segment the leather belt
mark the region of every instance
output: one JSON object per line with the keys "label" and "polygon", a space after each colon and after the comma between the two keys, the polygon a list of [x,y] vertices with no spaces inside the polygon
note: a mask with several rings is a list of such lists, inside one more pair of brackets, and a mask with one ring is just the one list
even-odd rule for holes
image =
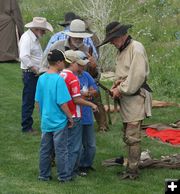
{"label": "leather belt", "polygon": [[[151,92],[153,92],[149,85],[145,82],[144,82],[140,88],[143,88],[149,92],[153,93]],[[139,90],[135,93],[131,95],[133,96],[141,94],[140,93],[140,89],[138,89]]]}
{"label": "leather belt", "polygon": [[30,69],[22,69],[22,72],[34,72]]}

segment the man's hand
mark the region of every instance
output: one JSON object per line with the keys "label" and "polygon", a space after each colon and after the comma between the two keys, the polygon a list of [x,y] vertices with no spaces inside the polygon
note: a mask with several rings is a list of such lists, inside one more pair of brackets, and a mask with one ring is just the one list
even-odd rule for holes
{"label": "man's hand", "polygon": [[116,86],[116,88],[109,90],[112,92],[113,96],[112,96],[115,100],[115,98],[119,98],[121,95],[121,93],[120,93],[118,88]]}
{"label": "man's hand", "polygon": [[119,84],[120,86],[120,83],[124,80],[116,80],[113,84],[111,88],[112,89],[116,88]]}
{"label": "man's hand", "polygon": [[90,63],[90,65],[92,68],[96,68],[97,64],[95,58],[88,53],[87,52],[87,56]]}
{"label": "man's hand", "polygon": [[38,74],[39,73],[39,69],[37,67],[33,66],[30,68],[34,74]]}

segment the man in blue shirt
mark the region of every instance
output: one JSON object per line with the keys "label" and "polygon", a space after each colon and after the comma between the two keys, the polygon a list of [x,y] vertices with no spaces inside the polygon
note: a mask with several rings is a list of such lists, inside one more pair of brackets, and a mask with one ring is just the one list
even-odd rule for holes
{"label": "man in blue shirt", "polygon": [[[42,133],[40,151],[40,158],[39,167],[40,169],[39,180],[47,181],[51,179],[51,157],[53,149],[53,145],[55,151],[57,168],[58,180],[61,182],[69,181],[71,178],[68,172],[68,152],[67,143],[68,137],[68,127],[73,127],[73,121],[71,113],[68,107],[67,102],[71,100],[71,98],[63,78],[59,76],[59,71],[64,68],[64,61],[66,60],[63,52],[59,50],[53,50],[49,52],[47,58],[49,63],[49,67],[48,71],[39,77],[36,90],[35,99],[40,113],[41,119],[41,127]],[[69,121],[69,126],[67,125]]]}
{"label": "man in blue shirt", "polygon": [[[49,41],[46,47],[45,52],[47,52],[51,47],[54,43],[60,40],[62,41],[68,39],[69,36],[63,32],[69,32],[70,29],[69,29],[71,21],[75,19],[80,19],[80,17],[76,15],[74,14],[76,13],[71,12],[67,12],[64,17],[65,21],[63,23],[59,23],[59,25],[64,27],[64,30],[57,33],[52,36]],[[98,54],[93,42],[91,38],[89,37],[87,37],[83,39],[84,44],[88,47],[91,47],[93,51],[93,54],[97,60],[98,58]]]}

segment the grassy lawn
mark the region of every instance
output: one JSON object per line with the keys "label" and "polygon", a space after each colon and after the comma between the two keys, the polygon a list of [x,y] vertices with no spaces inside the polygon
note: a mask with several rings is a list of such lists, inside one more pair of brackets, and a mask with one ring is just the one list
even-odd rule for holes
{"label": "grassy lawn", "polygon": [[[118,156],[122,154],[126,156],[126,150],[122,141],[121,124],[118,113],[113,113],[112,115],[113,124],[110,131],[106,133],[96,133],[97,141],[97,152],[94,165],[96,172],[92,172],[86,178],[78,177],[74,182],[65,184],[63,185],[58,183],[56,179],[56,168],[53,168],[53,180],[47,183],[37,181],[38,171],[38,155],[40,138],[40,134],[36,136],[25,135],[21,133],[20,128],[21,106],[21,97],[22,87],[21,72],[18,64],[5,64],[1,63],[0,84],[0,166],[0,194],[72,194],[70,193],[79,194],[133,194],[160,194],[164,193],[164,182],[165,178],[180,178],[180,170],[160,169],[145,169],[141,171],[141,175],[139,179],[135,181],[121,180],[116,176],[117,172],[122,171],[124,167],[104,167],[100,164],[103,160]],[[144,150],[149,149],[153,157],[159,158],[162,155],[166,155],[180,152],[179,147],[173,147],[145,137],[142,137],[142,149]],[[145,123],[155,123],[159,122],[170,123],[178,119],[180,114],[180,109],[175,107],[168,107],[170,108],[156,109],[153,110],[153,118],[145,120]],[[34,117],[35,127],[39,129],[39,119],[38,114],[35,110]]]}
{"label": "grassy lawn", "polygon": [[[126,149],[122,140],[121,123],[119,113],[114,113],[110,115],[114,124],[110,126],[110,131],[106,133],[96,133],[97,147],[97,151],[94,166],[97,172],[92,172],[85,178],[79,177],[73,182],[65,184],[59,184],[56,178],[56,168],[53,168],[53,180],[49,183],[37,181],[38,171],[40,132],[40,123],[38,114],[36,110],[34,112],[34,127],[39,129],[39,136],[34,136],[26,135],[21,133],[21,102],[22,88],[21,71],[18,63],[0,63],[0,194],[94,194],[164,194],[165,178],[180,178],[180,170],[163,169],[147,169],[141,170],[141,174],[139,179],[135,181],[121,180],[117,177],[117,172],[123,171],[123,167],[103,167],[101,164],[103,160],[115,157],[122,155],[126,156]],[[178,7],[179,5],[179,0],[150,0],[140,4],[140,1],[128,0],[113,0],[113,4],[112,8],[110,21],[116,20],[133,24],[132,36],[143,43],[147,51],[150,64],[151,72],[149,82],[153,90],[153,98],[157,100],[161,100],[180,103],[180,62],[179,54],[180,50],[179,43],[179,30],[180,16]],[[63,20],[64,12],[73,11],[81,15],[87,15],[78,4],[79,0],[67,0],[65,3],[61,0],[19,0],[20,6],[22,12],[24,23],[30,22],[34,16],[42,16],[47,18],[54,28],[54,33],[62,29],[57,23]],[[163,155],[168,155],[176,153],[180,153],[180,148],[161,143],[143,136],[142,141],[142,150],[150,150],[152,157],[159,158]],[[153,117],[145,120],[145,123],[171,123],[179,119],[180,115],[180,108],[174,107],[167,107],[169,108],[153,109]],[[44,48],[52,34],[48,33],[41,41],[43,48]],[[111,58],[108,69],[113,70],[114,61],[111,55]],[[111,82],[102,82],[110,88]],[[91,1],[81,0],[86,4]],[[95,13],[103,10],[95,9]],[[104,31],[101,35],[104,37]],[[90,11],[93,8],[89,7]],[[102,5],[105,3],[101,1]]]}

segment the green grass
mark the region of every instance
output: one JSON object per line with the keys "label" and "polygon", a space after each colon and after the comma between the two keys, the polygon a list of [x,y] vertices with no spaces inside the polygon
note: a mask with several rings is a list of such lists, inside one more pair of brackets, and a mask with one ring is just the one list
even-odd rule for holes
{"label": "green grass", "polygon": [[[122,171],[124,167],[104,167],[100,164],[103,160],[118,156],[122,154],[126,156],[126,150],[122,141],[122,137],[120,117],[118,113],[111,114],[113,123],[109,132],[107,133],[96,133],[97,143],[97,152],[94,164],[96,171],[89,174],[88,177],[84,178],[79,177],[74,182],[62,185],[59,184],[56,179],[56,168],[53,168],[53,180],[48,183],[40,182],[37,180],[38,172],[38,155],[40,139],[40,136],[31,136],[22,134],[20,130],[21,98],[22,87],[21,72],[18,64],[15,63],[11,64],[6,63],[0,64],[1,68],[0,85],[0,109],[1,107],[0,116],[0,191],[1,194],[70,194],[81,194],[85,193],[90,194],[145,194],[162,194],[164,191],[164,178],[179,178],[180,176],[179,170],[163,169],[147,169],[141,170],[141,175],[139,179],[135,181],[119,180],[117,176],[117,172]],[[142,139],[142,149],[144,150],[149,149],[153,157],[159,158],[162,155],[166,155],[175,153],[179,153],[179,148],[170,146],[148,138],[144,137]],[[160,122],[169,123],[179,119],[180,109],[175,107],[168,107],[170,108],[156,109],[153,110],[153,118],[145,120],[145,123],[156,123]],[[35,127],[39,129],[39,118],[36,110],[34,115]],[[103,82],[108,86],[110,86],[110,82]]]}
{"label": "green grass", "polygon": [[[180,178],[180,174],[179,170],[162,169],[145,169],[141,171],[140,179],[136,181],[119,180],[116,175],[118,171],[122,171],[124,167],[113,167],[105,168],[100,164],[103,160],[122,155],[127,156],[126,150],[122,141],[121,123],[119,113],[115,113],[111,114],[113,125],[108,133],[96,133],[97,143],[97,152],[94,165],[97,171],[92,173],[86,178],[77,178],[74,182],[63,185],[59,184],[56,179],[56,169],[53,167],[53,180],[48,183],[44,183],[37,181],[38,171],[38,164],[40,136],[33,136],[23,135],[20,130],[22,84],[21,75],[19,64],[15,63],[10,64],[6,63],[0,63],[0,156],[0,194],[93,194],[160,194],[164,193],[164,178]],[[151,71],[149,82],[153,90],[153,99],[180,103],[180,64],[179,51],[180,53],[179,39],[174,34],[179,31],[180,18],[179,9],[179,0],[149,0],[142,4],[137,1],[131,0],[127,1],[123,0],[114,0],[111,20],[117,20],[134,25],[131,32],[132,36],[144,44],[148,55]],[[58,22],[63,21],[64,12],[77,10],[77,8],[82,12],[81,7],[78,7],[78,0],[73,0],[74,6],[70,5],[70,0],[65,1],[59,0],[19,0],[22,12],[24,23],[30,22],[34,16],[45,16],[54,28],[54,33],[63,29],[59,27]],[[166,155],[180,152],[179,148],[160,143],[161,142],[144,137],[142,139],[142,150],[149,149],[153,157],[159,158],[162,155]],[[170,123],[179,119],[180,112],[180,108],[174,107],[153,109],[153,118],[145,120],[145,123]],[[34,115],[34,127],[39,129],[40,122],[36,109]],[[41,41],[44,48],[52,34],[48,33]],[[115,67],[113,58],[109,66],[111,70]],[[110,88],[112,82],[108,81],[103,83]]]}

